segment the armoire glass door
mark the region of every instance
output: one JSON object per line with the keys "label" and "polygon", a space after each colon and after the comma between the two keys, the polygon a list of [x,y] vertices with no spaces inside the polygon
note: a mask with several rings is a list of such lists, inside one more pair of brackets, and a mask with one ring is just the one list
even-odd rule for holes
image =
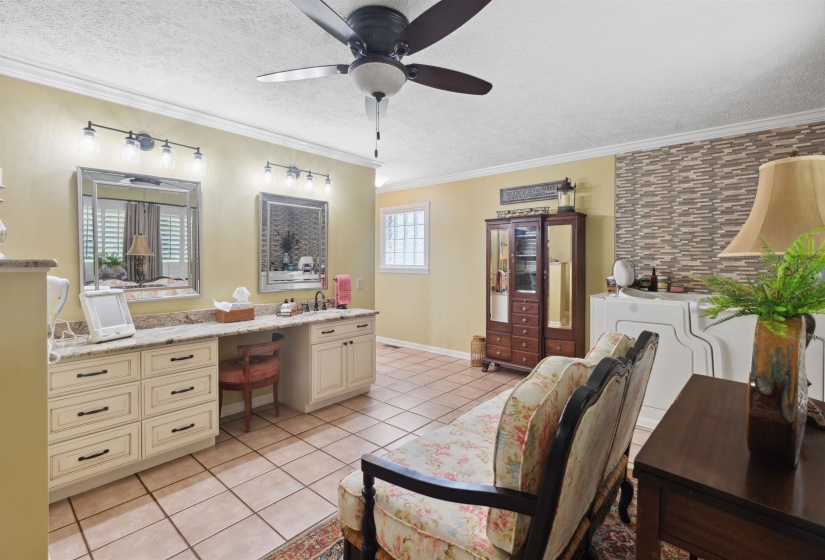
{"label": "armoire glass door", "polygon": [[546,229],[546,258],[547,280],[546,326],[555,329],[571,329],[573,313],[573,226],[569,224],[547,224]]}
{"label": "armoire glass door", "polygon": [[488,280],[490,295],[490,321],[504,323],[509,323],[509,298],[510,266],[510,252],[509,248],[510,236],[509,228],[503,227],[501,228],[491,228],[489,232],[490,246],[489,250],[490,260],[489,267],[490,275]]}
{"label": "armoire glass door", "polygon": [[531,224],[519,224],[514,226],[514,280],[513,285],[514,297],[521,296],[538,295],[538,247],[537,245],[539,226]]}

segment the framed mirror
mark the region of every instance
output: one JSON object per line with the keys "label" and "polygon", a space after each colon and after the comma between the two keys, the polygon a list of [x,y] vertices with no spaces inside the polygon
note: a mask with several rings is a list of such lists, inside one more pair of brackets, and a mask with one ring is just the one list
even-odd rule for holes
{"label": "framed mirror", "polygon": [[328,213],[328,202],[261,192],[259,197],[260,247],[259,273],[260,277],[259,292],[266,292],[326,289],[326,275],[328,239],[327,235]]}
{"label": "framed mirror", "polygon": [[86,291],[113,288],[124,289],[127,302],[152,301],[171,298],[199,297],[201,288],[200,243],[200,215],[201,195],[199,182],[79,167],[77,173],[78,182],[79,242],[81,286]]}

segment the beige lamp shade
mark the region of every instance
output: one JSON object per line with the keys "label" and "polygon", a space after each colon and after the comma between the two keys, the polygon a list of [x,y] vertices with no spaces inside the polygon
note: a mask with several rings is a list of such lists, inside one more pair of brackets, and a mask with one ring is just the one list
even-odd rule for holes
{"label": "beige lamp shade", "polygon": [[148,243],[147,235],[134,235],[132,243],[126,254],[128,256],[153,256],[154,254]]}
{"label": "beige lamp shade", "polygon": [[[747,220],[737,235],[719,256],[728,257],[759,256],[762,252],[762,238],[778,253],[782,254],[799,235],[825,224],[825,154],[784,158],[760,165],[756,198]],[[818,243],[825,241],[825,232],[816,237]]]}

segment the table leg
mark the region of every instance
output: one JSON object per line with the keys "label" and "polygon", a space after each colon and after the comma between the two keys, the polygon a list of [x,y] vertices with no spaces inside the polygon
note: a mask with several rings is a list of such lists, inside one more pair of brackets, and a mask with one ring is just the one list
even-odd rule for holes
{"label": "table leg", "polygon": [[636,560],[661,560],[661,549],[659,537],[660,488],[651,482],[639,479],[638,483],[637,504],[636,537]]}

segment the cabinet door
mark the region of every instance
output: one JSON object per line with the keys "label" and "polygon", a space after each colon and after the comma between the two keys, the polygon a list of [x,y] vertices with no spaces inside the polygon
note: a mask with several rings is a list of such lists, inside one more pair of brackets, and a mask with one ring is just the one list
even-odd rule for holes
{"label": "cabinet door", "polygon": [[342,340],[312,346],[311,365],[312,370],[311,389],[311,401],[315,402],[342,392],[347,388],[347,382],[348,340]]}
{"label": "cabinet door", "polygon": [[513,298],[539,299],[541,288],[539,275],[541,268],[540,260],[541,256],[538,241],[540,226],[538,221],[528,221],[524,222],[514,222],[513,226],[512,251],[513,262],[512,287]]}
{"label": "cabinet door", "polygon": [[348,341],[350,357],[348,376],[348,388],[351,388],[363,385],[368,385],[375,380],[376,364],[375,336],[366,336],[356,337]]}
{"label": "cabinet door", "polygon": [[487,231],[487,280],[489,296],[487,302],[487,328],[493,331],[506,333],[510,332],[510,265],[511,261],[510,244],[510,231],[509,224],[490,224]]}

